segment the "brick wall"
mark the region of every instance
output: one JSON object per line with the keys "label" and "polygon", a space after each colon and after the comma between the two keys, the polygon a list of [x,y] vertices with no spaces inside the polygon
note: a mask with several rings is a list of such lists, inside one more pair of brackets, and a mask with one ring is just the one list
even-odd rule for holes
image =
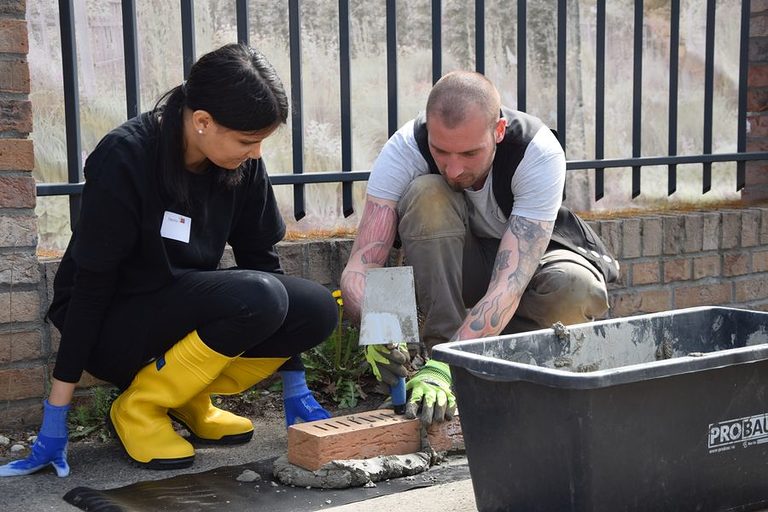
{"label": "brick wall", "polygon": [[[750,21],[749,56],[747,110],[748,133],[747,138],[747,151],[768,151],[768,0],[752,0],[750,6],[751,10]],[[748,201],[756,201],[768,199],[768,167],[764,161],[746,162],[746,184],[741,196]]]}
{"label": "brick wall", "polygon": [[592,225],[618,257],[622,265],[620,282],[610,286],[611,318],[704,305],[723,305],[759,310],[768,310],[768,207],[751,208],[639,216],[634,218],[591,221]]}
{"label": "brick wall", "polygon": [[40,274],[36,256],[37,226],[34,210],[36,200],[34,179],[31,174],[34,164],[33,145],[28,136],[33,129],[31,105],[29,99],[30,83],[27,59],[28,48],[27,25],[25,19],[26,3],[22,0],[4,0],[0,5],[0,424],[12,423],[23,417],[38,417],[41,397],[45,390],[46,376],[44,338],[40,320],[41,313]]}

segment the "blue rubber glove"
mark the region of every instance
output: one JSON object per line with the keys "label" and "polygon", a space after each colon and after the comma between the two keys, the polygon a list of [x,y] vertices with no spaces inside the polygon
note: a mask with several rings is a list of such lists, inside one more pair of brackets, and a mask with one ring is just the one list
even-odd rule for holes
{"label": "blue rubber glove", "polygon": [[46,399],[44,406],[43,422],[40,432],[29,456],[25,459],[17,460],[0,467],[0,477],[28,475],[38,471],[49,465],[53,466],[59,478],[69,476],[70,468],[66,459],[66,453],[68,434],[66,420],[69,406],[56,406],[49,404]]}
{"label": "blue rubber glove", "polygon": [[283,380],[283,390],[284,408],[287,427],[292,426],[298,418],[305,422],[320,420],[330,418],[330,413],[323,408],[316,400],[307,386],[306,379],[304,371],[286,371],[279,372]]}

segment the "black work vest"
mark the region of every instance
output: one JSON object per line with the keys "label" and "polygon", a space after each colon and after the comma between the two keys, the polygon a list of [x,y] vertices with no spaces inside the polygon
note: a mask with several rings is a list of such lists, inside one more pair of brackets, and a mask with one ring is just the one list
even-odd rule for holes
{"label": "black work vest", "polygon": [[[502,111],[507,121],[505,136],[497,145],[492,168],[492,185],[494,198],[507,219],[511,213],[514,201],[514,196],[511,190],[511,180],[525,154],[526,148],[543,124],[538,118],[521,112],[502,107]],[[616,281],[618,277],[618,266],[615,260],[602,241],[589,225],[565,206],[561,206],[557,215],[548,250],[559,248],[570,250],[585,257],[602,273],[607,283]],[[439,170],[429,150],[425,112],[422,112],[414,121],[414,134],[420,152],[427,162],[431,173],[439,175]]]}

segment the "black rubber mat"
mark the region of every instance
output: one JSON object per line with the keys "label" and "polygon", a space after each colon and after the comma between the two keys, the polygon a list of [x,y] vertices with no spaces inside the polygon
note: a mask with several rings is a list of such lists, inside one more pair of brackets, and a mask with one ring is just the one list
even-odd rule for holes
{"label": "black rubber mat", "polygon": [[[140,482],[119,488],[104,490],[81,487],[74,488],[63,497],[65,501],[83,510],[95,512],[204,511],[210,510],[225,511],[261,510],[275,512],[300,512],[317,510],[424,487],[468,479],[469,469],[465,458],[461,464],[446,464],[434,467],[422,474],[379,482],[373,488],[327,489],[311,489],[283,485],[273,480],[271,473],[273,458],[236,466],[227,466],[200,473],[181,475],[162,480]],[[247,469],[257,472],[262,478],[253,482],[240,482],[235,479]]]}

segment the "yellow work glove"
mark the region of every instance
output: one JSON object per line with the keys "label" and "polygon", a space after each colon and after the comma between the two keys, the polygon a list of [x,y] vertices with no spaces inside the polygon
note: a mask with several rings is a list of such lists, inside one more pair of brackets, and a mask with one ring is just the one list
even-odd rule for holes
{"label": "yellow work glove", "polygon": [[411,392],[406,408],[406,416],[411,419],[416,418],[420,408],[421,411],[420,417],[422,422],[428,425],[434,421],[439,422],[451,419],[455,413],[456,405],[455,396],[451,390],[452,382],[450,370],[447,364],[431,359],[406,383],[406,389]]}
{"label": "yellow work glove", "polygon": [[390,386],[396,386],[400,377],[407,377],[407,370],[405,365],[410,359],[406,343],[382,345],[368,345],[364,347],[365,358],[377,380],[382,381]]}

